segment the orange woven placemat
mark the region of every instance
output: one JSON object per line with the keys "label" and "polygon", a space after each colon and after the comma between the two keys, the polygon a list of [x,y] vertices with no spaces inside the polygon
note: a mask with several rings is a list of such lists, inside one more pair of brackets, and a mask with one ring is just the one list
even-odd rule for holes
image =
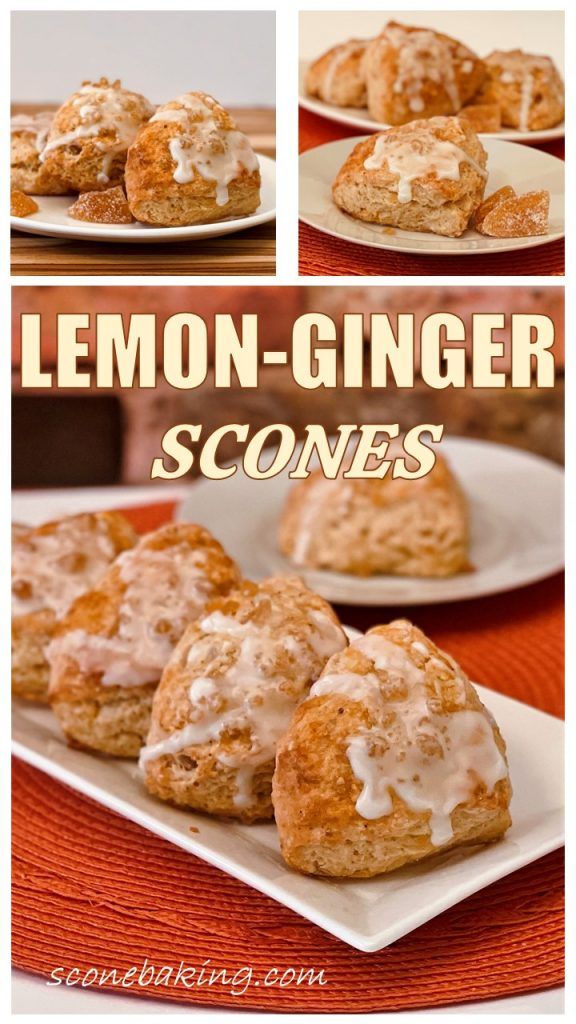
{"label": "orange woven placemat", "polygon": [[[425,256],[370,248],[329,236],[301,223],[299,238],[299,273],[308,276],[411,276],[420,275],[441,276],[512,275],[549,275],[560,276],[564,274],[564,241],[560,240],[531,249],[462,258],[458,256]],[[351,129],[327,120],[300,108],[300,152],[342,138],[351,138],[365,133],[358,129]],[[537,147],[564,159],[564,140],[556,140]]]}
{"label": "orange woven placemat", "polygon": [[[361,1012],[412,1009],[498,997],[559,985],[563,978],[563,872],[561,851],[550,855],[464,901],[385,950],[368,955],[355,951],[280,905],[17,760],[13,772],[13,957],[15,966],[47,977],[56,968],[115,972],[118,976],[145,963],[175,971],[181,966],[225,970],[229,979],[239,968],[252,967],[251,981],[240,995],[231,996],[229,983],[187,988],[184,983],[119,989],[110,978],[98,988],[197,1004],[287,1012]],[[563,689],[562,636],[563,581],[558,577],[509,595],[440,608],[409,609],[413,618],[461,661],[474,678],[553,713],[561,713]],[[298,971],[302,968],[324,970],[325,985],[264,985],[268,971]],[[150,529],[171,516],[172,504],[126,511],[137,529]],[[340,609],[344,620],[363,627],[400,613],[401,609]]]}

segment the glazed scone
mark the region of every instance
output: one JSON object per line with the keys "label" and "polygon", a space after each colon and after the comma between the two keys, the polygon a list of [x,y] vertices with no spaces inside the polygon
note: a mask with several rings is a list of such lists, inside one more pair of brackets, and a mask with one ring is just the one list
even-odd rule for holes
{"label": "glazed scone", "polygon": [[153,114],[154,108],[144,96],[122,88],[120,81],[109,82],[105,77],[96,82],[85,82],[56,112],[40,157],[44,170],[64,183],[71,192],[95,191],[122,183],[127,152],[139,129]]}
{"label": "glazed scone", "polygon": [[272,578],[260,584],[244,582],[240,590],[208,607],[207,613],[186,631],[165,670],[154,699],[150,732],[140,760],[147,788],[153,794],[172,803],[208,813],[236,817],[248,822],[272,817],[271,784],[277,742],[288,727],[294,709],[321,672],[329,657],[347,645],[346,637],[331,607],[296,578]]}
{"label": "glazed scone", "polygon": [[11,189],[23,192],[29,195],[55,195],[64,194],[69,190],[56,174],[50,172],[40,161],[40,155],[44,147],[54,116],[54,111],[44,111],[34,114],[16,114],[11,119]]}
{"label": "glazed scone", "polygon": [[465,495],[444,459],[438,455],[433,470],[421,479],[394,479],[388,474],[382,479],[328,479],[318,470],[292,487],[282,514],[279,533],[279,544],[283,553],[297,566],[364,576],[383,574],[429,577],[443,577],[469,570],[469,512]]}
{"label": "glazed scone", "polygon": [[486,58],[487,80],[482,91],[484,101],[497,103],[501,109],[502,124],[524,131],[544,130],[560,123],[564,117],[564,83],[551,57],[528,54],[519,49],[510,51],[495,51]]}
{"label": "glazed scone", "polygon": [[487,176],[486,169],[487,155],[472,126],[456,117],[435,117],[427,120],[417,120],[369,137],[355,146],[337,175],[332,190],[334,202],[345,212],[362,221],[415,231],[426,231],[449,237],[460,237],[465,231],[471,216],[483,198]]}
{"label": "glazed scone", "polygon": [[347,42],[334,46],[312,63],[308,69],[305,80],[305,89],[307,94],[330,104],[343,107],[366,107],[366,88],[363,64],[368,41],[353,39]]}
{"label": "glazed scone", "polygon": [[129,205],[134,216],[142,222],[167,226],[184,226],[246,216],[254,212],[260,204],[260,174],[258,160],[246,136],[239,131],[227,111],[209,95],[198,91],[183,95],[159,108],[146,126],[142,128],[129,150],[126,168],[126,188]]}
{"label": "glazed scone", "polygon": [[195,524],[170,524],[144,536],[133,549],[121,555],[95,588],[78,598],[58,626],[48,652],[50,671],[49,700],[70,744],[122,757],[136,757],[147,734],[153,694],[167,661],[186,627],[202,613],[206,603],[218,596],[227,594],[241,579],[237,567],[208,531]]}
{"label": "glazed scone", "polygon": [[411,27],[392,22],[367,47],[364,62],[368,109],[372,117],[381,124],[401,125],[414,119],[456,114],[478,91],[484,81],[486,74],[483,62],[469,49],[449,36],[426,29]]}
{"label": "glazed scone", "polygon": [[54,634],[57,624],[77,597],[97,583],[120,552],[133,546],[137,536],[124,516],[113,511],[71,516],[33,528],[17,525],[12,537],[12,693],[31,700],[47,701],[49,667],[46,657],[46,648]]}
{"label": "glazed scone", "polygon": [[504,743],[497,726],[462,669],[411,623],[400,620],[376,627],[329,660],[321,676],[295,714],[288,732],[279,743],[273,786],[273,803],[283,857],[291,867],[308,874],[342,877],[372,877],[458,846],[492,842],[501,838],[511,824],[509,809],[511,791]]}

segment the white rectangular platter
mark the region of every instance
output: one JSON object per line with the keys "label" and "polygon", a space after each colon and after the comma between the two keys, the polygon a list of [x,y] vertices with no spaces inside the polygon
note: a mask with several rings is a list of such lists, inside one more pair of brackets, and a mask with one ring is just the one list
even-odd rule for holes
{"label": "white rectangular platter", "polygon": [[[381,949],[477,891],[563,845],[563,722],[480,686],[477,691],[495,717],[506,740],[514,793],[512,808],[513,825],[503,842],[489,846],[447,853],[422,864],[373,879],[345,881],[315,879],[299,875],[288,868],[281,858],[274,824],[246,826],[215,819],[169,807],[146,793],[134,763],[99,757],[68,748],[49,709],[15,701],[13,720],[13,750],[19,757],[107,807],[257,889],[357,949],[368,952]],[[199,832],[188,831],[193,824]]]}

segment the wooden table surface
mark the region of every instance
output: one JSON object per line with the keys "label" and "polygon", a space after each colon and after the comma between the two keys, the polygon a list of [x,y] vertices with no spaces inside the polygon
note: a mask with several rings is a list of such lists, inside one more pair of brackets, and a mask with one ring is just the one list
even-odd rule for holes
{"label": "wooden table surface", "polygon": [[[210,239],[159,244],[129,244],[93,242],[36,235],[13,231],[11,237],[11,273],[16,276],[29,275],[85,275],[96,276],[119,275],[181,275],[185,276],[268,275],[275,274],[275,221],[236,234]],[[275,156],[275,110],[268,108],[234,108],[231,112],[238,125],[248,136],[256,151],[269,156]],[[33,112],[40,108],[30,105],[15,105],[12,113]]]}

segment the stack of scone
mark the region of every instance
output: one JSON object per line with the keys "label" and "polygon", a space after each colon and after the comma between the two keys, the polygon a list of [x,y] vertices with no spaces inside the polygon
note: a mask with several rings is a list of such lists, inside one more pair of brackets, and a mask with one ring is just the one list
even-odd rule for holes
{"label": "stack of scone", "polygon": [[260,204],[260,176],[258,160],[247,138],[237,128],[227,111],[204,92],[190,92],[156,109],[142,95],[125,90],[119,81],[85,82],[55,113],[45,112],[30,117],[17,114],[11,125],[11,182],[13,214],[26,215],[22,205],[24,197],[76,193],[80,196],[68,211],[76,219],[101,223],[129,223],[135,219],[160,226],[185,226],[244,216],[254,212]]}
{"label": "stack of scone", "polygon": [[[243,580],[234,562],[206,529],[191,524],[167,525],[137,540],[125,519],[116,512],[74,517],[31,530],[17,525],[14,531],[14,690],[17,695],[49,700],[69,743],[89,751],[139,759],[142,778],[151,795],[180,807],[248,822],[276,818],[283,857],[294,869],[311,874],[350,877],[376,875],[456,846],[499,840],[509,827],[510,785],[503,738],[460,666],[406,620],[378,626],[351,642],[332,608],[295,576],[277,577],[258,583]],[[282,525],[282,546],[297,562],[356,573],[387,572],[445,575],[467,569],[468,529],[465,499],[445,462],[426,481],[320,481],[315,475],[293,491]]]}
{"label": "stack of scone", "polygon": [[564,119],[564,88],[562,79],[551,57],[528,54],[519,49],[493,52],[481,59],[471,49],[452,37],[430,29],[389,22],[375,39],[347,41],[332,47],[311,64],[306,75],[305,92],[329,104],[342,107],[366,108],[375,121],[393,126],[400,125],[416,118],[457,115],[469,120],[478,132],[496,132],[503,126],[526,131],[543,130],[557,125]]}

